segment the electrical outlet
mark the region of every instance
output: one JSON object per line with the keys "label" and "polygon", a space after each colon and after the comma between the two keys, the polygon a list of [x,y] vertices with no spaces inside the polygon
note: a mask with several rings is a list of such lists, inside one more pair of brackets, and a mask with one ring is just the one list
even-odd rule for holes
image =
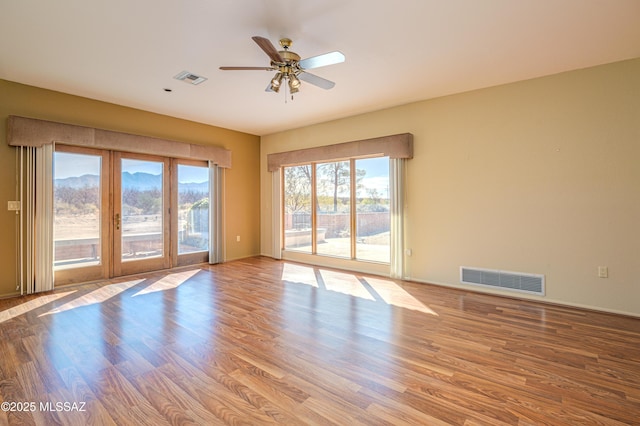
{"label": "electrical outlet", "polygon": [[237,237],[236,235],[236,241],[239,242],[241,241],[239,234]]}
{"label": "electrical outlet", "polygon": [[598,277],[601,278],[608,278],[608,267],[606,266],[599,266],[598,269]]}
{"label": "electrical outlet", "polygon": [[17,211],[21,210],[20,201],[9,201],[6,203],[8,203],[7,207],[8,211]]}

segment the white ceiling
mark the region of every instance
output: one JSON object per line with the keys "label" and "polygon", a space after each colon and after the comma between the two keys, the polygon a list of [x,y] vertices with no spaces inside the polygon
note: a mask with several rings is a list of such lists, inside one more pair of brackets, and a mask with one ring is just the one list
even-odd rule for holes
{"label": "white ceiling", "polygon": [[[640,56],[640,0],[121,0],[0,0],[0,78],[259,135],[280,131],[411,102]],[[336,82],[336,87],[327,91],[305,83],[293,101],[284,95],[264,91],[273,73],[262,71],[220,71],[219,66],[269,66],[269,59],[251,39],[254,34],[268,38],[278,47],[278,39],[286,36],[294,40],[291,49],[304,58],[339,49],[347,57],[344,63],[312,70],[314,74]],[[197,87],[175,80],[173,76],[184,70],[209,78]]]}

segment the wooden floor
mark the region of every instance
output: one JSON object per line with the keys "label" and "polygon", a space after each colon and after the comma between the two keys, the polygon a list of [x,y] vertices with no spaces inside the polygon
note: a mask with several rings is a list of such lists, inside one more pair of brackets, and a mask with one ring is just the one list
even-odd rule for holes
{"label": "wooden floor", "polygon": [[45,295],[0,301],[0,424],[133,424],[137,425],[188,424],[299,424],[550,425],[603,425],[640,424],[640,319],[539,304],[319,268],[261,258],[233,262],[61,289]]}

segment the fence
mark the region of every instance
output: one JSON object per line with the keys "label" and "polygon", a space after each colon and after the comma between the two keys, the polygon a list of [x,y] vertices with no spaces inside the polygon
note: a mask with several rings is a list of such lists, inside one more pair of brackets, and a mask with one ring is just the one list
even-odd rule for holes
{"label": "fence", "polygon": [[[389,231],[390,227],[390,216],[389,212],[360,212],[356,214],[357,230],[357,236],[367,236]],[[331,214],[321,213],[317,215],[317,227],[326,229],[325,237],[330,238],[343,237],[348,235],[350,226],[350,215],[346,213]],[[310,213],[287,213],[284,218],[284,227],[288,230],[292,229],[299,230],[311,228],[311,217]]]}
{"label": "fence", "polygon": [[[54,241],[55,259],[56,265],[70,263],[81,263],[93,260],[97,260],[100,258],[99,247],[100,241],[98,237],[90,237],[88,238],[60,239]],[[145,234],[139,234],[127,235],[123,237],[122,246],[122,252],[133,257],[137,257],[143,253],[147,254],[152,253],[161,253],[163,248],[163,233],[147,233]]]}

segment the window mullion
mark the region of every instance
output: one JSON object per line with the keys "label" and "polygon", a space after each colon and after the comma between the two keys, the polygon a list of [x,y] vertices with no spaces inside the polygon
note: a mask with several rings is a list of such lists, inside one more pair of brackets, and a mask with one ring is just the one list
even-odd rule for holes
{"label": "window mullion", "polygon": [[356,205],[356,180],[355,159],[351,157],[350,162],[350,225],[351,229],[350,233],[351,255],[351,259],[356,259],[356,234],[357,230]]}
{"label": "window mullion", "polygon": [[316,163],[311,163],[311,232],[312,254],[317,254],[317,203],[316,172]]}
{"label": "window mullion", "polygon": [[280,214],[278,219],[280,222],[280,250],[278,259],[282,258],[281,257],[282,251],[285,248],[286,242],[285,234],[286,230],[285,216],[286,212],[285,199],[286,196],[285,191],[285,167],[280,167]]}

